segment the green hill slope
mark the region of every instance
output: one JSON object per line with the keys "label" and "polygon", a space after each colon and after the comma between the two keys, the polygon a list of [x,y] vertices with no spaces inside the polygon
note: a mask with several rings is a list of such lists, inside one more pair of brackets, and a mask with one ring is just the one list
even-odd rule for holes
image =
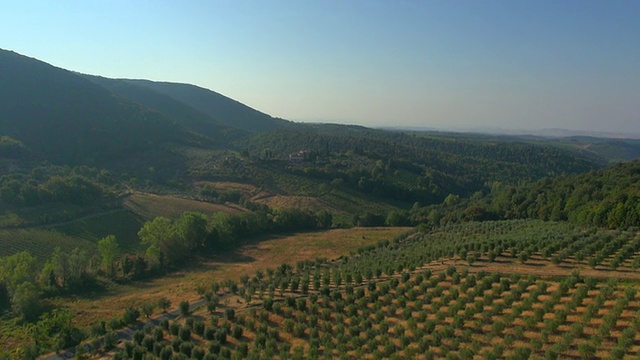
{"label": "green hill slope", "polygon": [[157,82],[146,80],[121,80],[121,81],[153,90],[159,93],[166,95],[191,107],[217,120],[224,125],[240,129],[251,131],[261,131],[277,129],[287,122],[272,117],[247,106],[237,101],[210,90],[193,85],[176,83],[162,82]]}
{"label": "green hill slope", "polygon": [[162,114],[169,119],[188,128],[212,138],[222,138],[221,134],[230,129],[223,126],[215,119],[169,96],[146,87],[140,86],[124,80],[111,79],[97,76],[83,75],[85,78],[117,95],[137,103],[147,108],[152,109]]}
{"label": "green hill slope", "polygon": [[144,151],[169,143],[194,143],[202,139],[164,116],[118,96],[76,74],[9,51],[0,50],[0,110],[0,133],[19,140],[41,158],[59,163],[72,164],[83,163],[96,164],[126,157],[138,151]]}
{"label": "green hill slope", "polygon": [[503,189],[497,193],[492,201],[492,207],[500,214],[506,217],[536,217],[544,219],[568,219],[575,222],[615,228],[619,227],[640,226],[640,159],[632,162],[620,164],[604,170],[540,181],[532,185],[514,188]]}
{"label": "green hill slope", "polygon": [[[120,188],[194,196],[202,195],[198,183],[204,181],[230,181],[250,184],[265,191],[264,201],[273,204],[310,204],[314,211],[322,208],[331,211],[338,208],[342,222],[354,215],[376,214],[382,216],[396,209],[409,209],[414,203],[427,204],[440,203],[450,194],[468,197],[479,191],[486,191],[495,182],[513,185],[565,174],[574,174],[599,168],[603,164],[572,151],[518,141],[450,134],[406,133],[376,130],[355,126],[294,124],[280,121],[212,91],[185,84],[160,83],[143,80],[116,80],[76,74],[9,51],[1,51],[0,64],[7,71],[0,74],[0,135],[8,135],[25,145],[25,153],[37,160],[46,160],[63,165],[86,164],[110,170],[114,181],[122,183]],[[28,174],[35,165],[24,165],[9,159],[0,174],[11,176],[0,180],[7,189],[20,189],[21,199],[11,204],[36,203],[45,206],[50,199],[30,200],[31,188],[25,188],[26,180],[34,180],[33,188],[42,187],[37,176],[20,176],[17,172]],[[19,143],[6,140],[9,147]],[[236,128],[270,131],[244,131]]]}
{"label": "green hill slope", "polygon": [[555,143],[569,147],[585,153],[604,158],[612,162],[619,162],[632,160],[640,157],[640,140],[636,139],[618,139],[602,138],[579,136],[575,136],[556,140],[549,141],[550,145]]}
{"label": "green hill slope", "polygon": [[[510,184],[535,181],[544,177],[578,173],[600,168],[599,163],[574,153],[548,146],[543,146],[514,141],[498,141],[442,135],[417,136],[349,127],[316,125],[312,126],[299,126],[293,129],[267,133],[259,133],[238,143],[237,147],[249,149],[250,155],[272,161],[279,160],[281,170],[299,175],[334,183],[339,183],[357,190],[403,201],[429,203],[440,202],[450,193],[467,196],[485,188],[488,183],[498,181]],[[294,161],[288,156],[303,150],[308,158],[303,161]]]}
{"label": "green hill slope", "polygon": [[609,168],[585,173],[543,179],[531,184],[519,185],[506,185],[495,183],[491,191],[487,196],[454,203],[428,207],[417,212],[423,216],[430,213],[441,222],[461,220],[512,219],[534,218],[545,220],[567,220],[580,224],[614,228],[626,228],[640,226],[640,159],[631,162],[619,164]]}

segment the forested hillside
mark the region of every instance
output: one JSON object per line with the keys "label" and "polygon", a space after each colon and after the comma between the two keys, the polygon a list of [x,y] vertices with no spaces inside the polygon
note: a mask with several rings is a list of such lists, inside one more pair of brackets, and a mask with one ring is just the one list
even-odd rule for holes
{"label": "forested hillside", "polygon": [[[68,219],[100,206],[102,197],[95,202],[68,200],[68,196],[52,195],[47,174],[52,172],[41,161],[51,161],[59,165],[90,165],[89,170],[65,170],[62,182],[87,189],[91,188],[168,193],[210,201],[211,197],[205,183],[229,181],[260,189],[261,193],[245,193],[243,201],[252,198],[281,197],[268,203],[287,206],[287,198],[309,210],[337,212],[338,224],[360,223],[355,217],[368,214],[380,225],[391,211],[441,203],[449,195],[466,198],[479,191],[488,192],[490,184],[516,185],[554,176],[584,172],[605,166],[605,161],[560,147],[512,139],[454,134],[389,132],[355,126],[298,124],[279,121],[216,93],[185,84],[160,83],[141,80],[116,80],[76,74],[8,51],[1,51],[3,68],[11,70],[2,74],[2,113],[0,129],[7,158],[3,160],[1,185],[4,190],[5,224],[24,224],[62,218],[51,213],[43,214],[42,210],[16,211],[20,207],[71,205],[77,207],[63,212]],[[221,189],[214,197],[224,197],[227,190]],[[66,175],[78,177],[69,183]]]}
{"label": "forested hillside", "polygon": [[294,174],[344,185],[356,190],[396,200],[429,204],[440,202],[450,193],[466,197],[483,188],[486,183],[496,181],[512,184],[536,180],[543,177],[582,172],[599,167],[598,163],[555,148],[511,141],[489,141],[438,135],[420,136],[346,127],[342,128],[328,125],[327,128],[319,126],[300,127],[302,129],[257,134],[240,143],[240,147],[246,147],[251,154],[266,160],[289,160],[290,155],[303,150],[309,161],[289,161],[285,169]]}
{"label": "forested hillside", "polygon": [[621,139],[601,138],[581,136],[573,136],[571,137],[556,139],[546,139],[542,142],[552,145],[559,146],[577,151],[584,154],[590,154],[594,156],[606,159],[611,162],[619,162],[632,160],[640,157],[640,139]]}
{"label": "forested hillside", "polygon": [[223,133],[230,130],[220,124],[218,120],[195,109],[180,101],[176,100],[169,96],[145,87],[123,80],[112,79],[96,76],[83,75],[85,78],[117,95],[137,103],[143,106],[158,112],[177,123],[194,130],[202,134],[212,138],[223,138]]}
{"label": "forested hillside", "polygon": [[437,219],[437,223],[460,220],[515,219],[534,218],[553,221],[566,220],[580,224],[614,228],[640,227],[640,159],[631,162],[619,164],[606,169],[574,175],[569,175],[543,179],[531,184],[517,186],[494,183],[487,196],[477,196],[468,200],[451,199],[443,204],[418,211],[422,217],[429,214],[432,220]]}
{"label": "forested hillside", "polygon": [[136,80],[124,79],[120,81],[151,90],[170,97],[187,105],[219,121],[220,123],[230,127],[251,131],[263,131],[276,129],[289,123],[283,120],[274,118],[266,114],[249,107],[237,101],[210,90],[188,84],[184,84],[164,82],[157,82],[146,80]]}
{"label": "forested hillside", "polygon": [[570,176],[566,176],[538,181],[532,185],[498,190],[491,202],[492,208],[501,216],[508,218],[514,218],[535,217],[546,220],[568,220],[582,224],[587,224],[614,228],[621,227],[640,226],[640,161],[636,161],[617,165],[605,170]]}
{"label": "forested hillside", "polygon": [[39,158],[62,164],[103,164],[109,161],[118,160],[136,153],[161,148],[163,144],[172,143],[188,144],[202,142],[201,138],[162,115],[113,94],[76,74],[9,51],[0,50],[0,66],[3,70],[0,76],[0,132],[19,140]]}

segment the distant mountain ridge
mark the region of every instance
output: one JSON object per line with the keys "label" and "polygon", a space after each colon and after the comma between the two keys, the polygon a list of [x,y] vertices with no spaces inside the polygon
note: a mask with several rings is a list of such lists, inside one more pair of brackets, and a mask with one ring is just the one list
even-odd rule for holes
{"label": "distant mountain ridge", "polygon": [[286,125],[287,121],[274,118],[218,93],[189,84],[155,82],[147,80],[113,79],[81,74],[53,66],[44,62],[7,50],[0,50],[0,135],[10,136],[22,142],[36,158],[60,163],[96,165],[119,159],[130,158],[133,153],[142,152],[151,153],[153,149],[171,144],[217,148],[247,132],[274,130]]}
{"label": "distant mountain ridge", "polygon": [[118,96],[74,73],[7,50],[0,50],[0,134],[10,136],[20,141],[38,157],[54,162],[76,164],[80,163],[91,164],[129,156],[133,153],[146,150],[169,142],[191,144],[206,140],[186,127],[178,124],[160,113]]}
{"label": "distant mountain ridge", "polygon": [[441,133],[464,133],[485,135],[504,136],[531,137],[555,138],[583,137],[617,139],[640,139],[640,133],[629,133],[575,130],[556,128],[532,130],[522,129],[507,129],[496,127],[479,126],[473,127],[440,127],[418,126],[380,126],[379,129],[394,131],[436,132]]}
{"label": "distant mountain ridge", "polygon": [[83,77],[115,94],[163,114],[174,121],[206,135],[215,137],[222,129],[223,125],[214,118],[195,109],[167,95],[125,80],[112,79],[99,76],[87,75],[82,74]]}
{"label": "distant mountain ridge", "polygon": [[157,111],[185,125],[192,127],[201,132],[208,133],[219,130],[213,125],[222,126],[247,131],[267,131],[277,129],[289,123],[288,121],[274,118],[237,101],[208,89],[185,83],[158,82],[149,80],[133,79],[115,79],[92,75],[80,74],[95,84],[101,86],[118,95]]}
{"label": "distant mountain ridge", "polygon": [[276,129],[289,122],[284,120],[278,119],[254,109],[237,101],[210,90],[193,85],[180,83],[160,82],[145,80],[121,79],[120,81],[128,83],[136,86],[147,88],[170,97],[187,105],[216,120],[221,124],[231,127],[249,131],[262,131]]}

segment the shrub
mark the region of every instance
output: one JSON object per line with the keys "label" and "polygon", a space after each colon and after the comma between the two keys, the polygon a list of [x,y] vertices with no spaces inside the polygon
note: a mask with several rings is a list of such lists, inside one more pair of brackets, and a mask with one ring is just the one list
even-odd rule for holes
{"label": "shrub", "polygon": [[150,318],[151,314],[152,315],[155,308],[156,307],[152,304],[148,303],[144,303],[141,307],[142,314],[144,314],[146,318]]}
{"label": "shrub", "polygon": [[142,331],[139,330],[135,332],[133,338],[136,344],[141,344],[143,339],[144,339],[145,335]]}
{"label": "shrub", "polygon": [[128,325],[133,324],[137,321],[140,315],[140,311],[136,308],[130,307],[126,309],[121,322]]}
{"label": "shrub", "polygon": [[191,357],[198,360],[202,360],[203,359],[205,355],[205,351],[202,349],[197,347],[192,350]]}
{"label": "shrub", "polygon": [[216,328],[212,327],[206,327],[206,328],[203,335],[204,339],[209,340],[213,340],[216,330]]}
{"label": "shrub", "polygon": [[248,354],[248,344],[244,342],[241,343],[237,345],[236,351],[244,358],[246,358]]}
{"label": "shrub", "polygon": [[155,343],[154,339],[151,336],[147,335],[143,338],[141,344],[147,351],[148,352],[152,352],[153,350],[153,346]]}
{"label": "shrub", "polygon": [[242,337],[243,333],[243,329],[242,327],[238,325],[234,325],[233,329],[232,330],[232,336],[237,339],[239,339]]}
{"label": "shrub", "polygon": [[92,325],[91,328],[91,335],[96,337],[104,335],[106,332],[106,322],[104,321],[99,321],[99,322]]}
{"label": "shrub", "polygon": [[107,351],[111,350],[116,345],[118,337],[116,333],[112,331],[108,332],[104,335],[104,339],[103,348]]}
{"label": "shrub", "polygon": [[219,354],[222,347],[221,343],[219,341],[215,340],[213,341],[211,341],[208,348],[209,353],[214,354]]}
{"label": "shrub", "polygon": [[274,302],[273,299],[269,298],[263,301],[263,306],[266,311],[272,311],[273,306]]}
{"label": "shrub", "polygon": [[193,351],[194,345],[190,342],[184,342],[180,344],[179,349],[180,353],[181,353],[187,356],[187,357],[191,357],[191,355]]}
{"label": "shrub", "polygon": [[578,350],[581,358],[584,359],[590,359],[594,358],[595,355],[597,350],[595,346],[593,344],[589,343],[582,343],[578,345]]}
{"label": "shrub", "polygon": [[227,337],[227,333],[226,329],[222,328],[217,330],[214,336],[214,340],[218,341],[221,344],[225,344],[226,342]]}
{"label": "shrub", "polygon": [[203,321],[201,320],[196,320],[195,322],[194,320],[193,329],[194,333],[200,336],[203,336],[205,328],[205,325]]}
{"label": "shrub", "polygon": [[224,312],[225,318],[230,321],[234,319],[235,315],[235,310],[231,308],[226,308]]}
{"label": "shrub", "polygon": [[184,326],[186,327],[181,327],[179,331],[179,336],[182,341],[189,341],[191,336],[191,331],[188,327]]}
{"label": "shrub", "polygon": [[109,321],[109,328],[114,331],[122,328],[123,324],[121,319],[113,319]]}
{"label": "shrub", "polygon": [[163,297],[159,299],[158,298],[157,307],[163,310],[163,312],[167,312],[167,311],[171,306],[171,301],[165,297]]}
{"label": "shrub", "polygon": [[189,311],[190,305],[188,301],[181,301],[179,305],[179,309],[181,316],[185,317],[189,315],[190,313],[190,309]]}
{"label": "shrub", "polygon": [[163,340],[164,336],[164,332],[162,327],[156,327],[153,331],[153,337],[156,342],[159,342]]}
{"label": "shrub", "polygon": [[173,353],[173,351],[171,347],[170,346],[166,346],[161,350],[160,355],[160,359],[165,360],[169,360],[171,357]]}

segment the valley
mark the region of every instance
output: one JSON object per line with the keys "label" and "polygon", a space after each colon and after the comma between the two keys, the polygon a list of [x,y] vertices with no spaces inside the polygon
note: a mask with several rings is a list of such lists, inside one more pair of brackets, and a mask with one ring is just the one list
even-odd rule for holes
{"label": "valley", "polygon": [[[626,358],[639,356],[638,288],[640,284],[640,141],[582,136],[555,137],[374,129],[352,125],[298,123],[274,117],[211,90],[192,85],[136,79],[113,79],[77,73],[5,49],[0,51],[0,109],[0,359],[34,359],[44,356],[131,359],[193,359],[412,358],[421,359]],[[171,312],[171,319],[150,321]]]}
{"label": "valley", "polygon": [[[282,267],[263,278],[245,278],[237,291],[204,289],[204,303],[215,301],[214,311],[203,307],[172,321],[139,330],[112,355],[146,353],[156,356],[175,351],[184,354],[219,354],[226,357],[387,357],[434,358],[455,356],[472,358],[573,357],[580,358],[623,357],[638,351],[634,345],[639,325],[635,312],[638,306],[636,282],[640,279],[637,251],[640,239],[636,232],[609,232],[534,221],[504,221],[485,223],[471,223],[427,234],[386,241],[335,262],[297,261],[295,267]],[[612,234],[616,247],[591,246],[580,256],[580,244],[591,239],[604,245]],[[551,235],[559,235],[561,239],[545,240]],[[445,244],[444,238],[459,239]],[[504,254],[494,249],[503,245]]]}

